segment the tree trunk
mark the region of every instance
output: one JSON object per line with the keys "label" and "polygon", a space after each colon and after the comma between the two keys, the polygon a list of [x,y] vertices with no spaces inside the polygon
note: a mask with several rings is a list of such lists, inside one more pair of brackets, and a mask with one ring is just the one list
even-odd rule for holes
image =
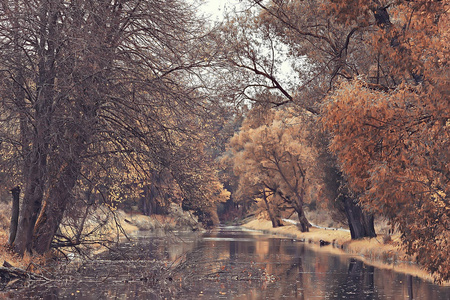
{"label": "tree trunk", "polygon": [[281,220],[280,218],[276,218],[273,214],[270,208],[269,203],[268,204],[265,188],[263,191],[263,199],[266,206],[266,209],[268,213],[270,219],[272,223],[273,228],[276,228],[281,226]]}
{"label": "tree trunk", "polygon": [[354,199],[349,190],[344,177],[342,173],[338,170],[337,165],[336,158],[326,151],[323,156],[327,164],[325,165],[326,175],[326,182],[330,190],[333,191],[333,196],[336,200],[336,204],[335,208],[344,213],[350,230],[352,239],[359,239],[365,237],[375,237],[374,220],[373,215],[365,215],[362,209]]}
{"label": "tree trunk", "polygon": [[[157,209],[158,208],[157,201],[158,191],[156,186],[154,182],[151,183],[143,187],[143,195],[140,200],[140,206],[141,212],[145,215],[150,216],[153,214],[158,214]],[[153,176],[152,179],[154,178]]]}
{"label": "tree trunk", "polygon": [[343,196],[344,206],[351,234],[351,239],[360,239],[364,237],[376,237],[374,226],[374,218],[372,214],[370,217],[366,217],[361,207],[356,203],[355,203],[353,199],[347,196]]}
{"label": "tree trunk", "polygon": [[311,223],[309,223],[308,219],[306,219],[305,213],[302,208],[302,215],[298,217],[299,223],[299,225],[301,232],[309,232],[309,227],[311,227]]}
{"label": "tree trunk", "polygon": [[298,226],[302,233],[303,232],[309,232],[309,227],[310,229],[311,225],[307,219],[302,208],[296,208],[296,211],[298,215],[299,221]]}
{"label": "tree trunk", "polygon": [[8,243],[9,245],[13,245],[16,235],[19,217],[19,208],[20,192],[20,188],[21,187],[17,186],[11,190],[12,196],[12,212],[11,216],[9,238]]}
{"label": "tree trunk", "polygon": [[[14,64],[16,68],[14,84],[14,95],[16,104],[19,108],[20,132],[22,151],[25,161],[26,161],[30,152],[27,137],[29,134],[26,111],[25,92],[24,86],[25,80],[23,75],[25,67],[24,66],[24,61],[23,54],[21,50],[20,34],[18,33],[19,25],[17,19],[13,21],[15,27],[13,36],[15,57],[14,60]],[[8,244],[12,247],[16,237],[19,219],[19,213],[20,193],[21,189],[18,185],[11,190],[12,196],[12,213],[11,218]],[[15,14],[18,14],[18,8],[15,6]],[[27,165],[25,162],[23,166]]]}
{"label": "tree trunk", "polygon": [[45,201],[35,227],[33,237],[33,250],[40,254],[44,254],[50,249],[52,241],[56,233],[63,218],[66,207],[72,198],[72,191],[76,183],[81,166],[81,163],[76,162],[77,158],[74,160],[68,160],[59,172],[60,176],[56,178],[49,191],[48,197]]}
{"label": "tree trunk", "polygon": [[374,216],[372,213],[364,212],[364,209],[363,211],[364,225],[366,237],[376,237],[377,235],[375,231],[374,224]]}
{"label": "tree trunk", "polygon": [[26,251],[31,252],[31,245],[33,230],[38,214],[40,210],[44,192],[45,180],[45,174],[47,155],[45,155],[46,151],[46,146],[42,143],[38,143],[34,151],[34,155],[30,162],[31,164],[26,181],[27,186],[25,192],[16,236],[14,244],[14,249],[19,255],[23,255]]}
{"label": "tree trunk", "polygon": [[56,45],[55,47],[57,14],[51,7],[53,3],[44,1],[41,5],[38,18],[40,22],[39,35],[39,44],[35,46],[39,57],[38,68],[36,99],[34,105],[35,110],[34,117],[34,130],[31,149],[29,156],[24,165],[25,182],[26,186],[22,208],[15,242],[14,249],[19,255],[23,255],[25,251],[31,251],[33,231],[41,206],[44,195],[47,171],[47,164],[50,134],[50,129],[52,121],[53,104],[54,96],[54,86],[56,74]]}
{"label": "tree trunk", "polygon": [[150,216],[152,213],[152,207],[151,203],[149,199],[150,195],[149,188],[148,184],[143,187],[143,193],[140,200],[140,207],[141,213],[147,216]]}

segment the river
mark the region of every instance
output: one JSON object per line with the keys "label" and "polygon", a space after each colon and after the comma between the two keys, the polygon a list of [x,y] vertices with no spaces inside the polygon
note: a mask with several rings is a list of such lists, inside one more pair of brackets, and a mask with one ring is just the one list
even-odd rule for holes
{"label": "river", "polygon": [[442,287],[415,277],[384,269],[375,268],[348,256],[331,254],[325,251],[318,251],[314,246],[291,239],[271,236],[237,227],[220,227],[205,234],[180,232],[167,235],[143,232],[132,242],[123,243],[90,261],[74,262],[59,268],[60,275],[50,281],[32,285],[18,290],[1,294],[3,298],[32,299],[244,299],[393,299],[411,299],[446,300],[450,299],[450,287]]}

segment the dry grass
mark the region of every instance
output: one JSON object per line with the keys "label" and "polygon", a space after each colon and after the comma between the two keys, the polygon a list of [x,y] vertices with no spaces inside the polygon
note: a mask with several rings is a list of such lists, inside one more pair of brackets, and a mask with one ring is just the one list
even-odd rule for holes
{"label": "dry grass", "polygon": [[267,220],[259,219],[255,219],[243,225],[243,227],[256,230],[261,230],[268,233],[285,236],[297,239],[302,240],[309,243],[319,243],[320,240],[328,241],[337,245],[343,245],[346,241],[350,240],[350,233],[346,231],[338,230],[328,230],[316,228],[311,228],[309,232],[302,233],[295,225],[285,224],[287,225],[277,228],[273,228],[271,222]]}
{"label": "dry grass", "polygon": [[337,228],[343,228],[347,227],[346,225],[341,223],[334,220],[333,219],[330,213],[326,210],[309,210],[307,207],[305,210],[305,214],[308,220],[312,223],[316,225],[324,227]]}
{"label": "dry grass", "polygon": [[9,247],[7,243],[8,241],[8,235],[2,230],[0,233],[0,262],[2,265],[5,261],[15,267],[27,270],[39,272],[33,266],[40,265],[44,265],[47,258],[43,256],[30,255],[28,253],[21,257],[13,252]]}
{"label": "dry grass", "polygon": [[15,267],[26,269],[30,269],[33,265],[37,265],[41,264],[45,262],[45,257],[41,256],[34,256],[27,254],[21,257],[11,251],[8,244],[9,232],[9,227],[11,212],[11,204],[2,202],[0,204],[0,264],[6,261],[7,262]]}

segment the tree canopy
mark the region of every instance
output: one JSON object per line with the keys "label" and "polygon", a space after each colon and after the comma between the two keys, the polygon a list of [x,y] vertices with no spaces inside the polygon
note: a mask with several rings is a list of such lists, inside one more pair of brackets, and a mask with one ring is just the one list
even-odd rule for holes
{"label": "tree canopy", "polygon": [[[270,210],[278,211],[282,205],[292,208],[297,212],[301,221],[301,231],[308,231],[310,225],[304,214],[303,205],[308,197],[308,190],[313,184],[314,165],[317,158],[317,153],[308,140],[307,123],[308,116],[304,114],[297,114],[293,109],[287,109],[253,112],[252,117],[248,116],[238,133],[231,139],[229,144],[235,172],[239,177],[239,185],[237,193],[243,195],[247,195],[264,199],[268,204],[267,197],[271,200],[273,208],[268,207],[269,214],[277,215]],[[272,220],[275,225],[280,220]]]}
{"label": "tree canopy", "polygon": [[14,248],[21,254],[32,249],[40,253],[48,251],[66,209],[74,198],[73,190],[83,178],[98,190],[100,180],[106,180],[105,184],[114,184],[123,180],[108,180],[112,177],[125,177],[134,172],[134,180],[145,180],[152,170],[167,169],[186,197],[193,198],[198,205],[224,198],[215,171],[207,164],[209,155],[203,150],[205,141],[199,132],[199,123],[206,118],[213,105],[198,90],[194,78],[196,69],[206,64],[204,57],[208,55],[201,46],[206,31],[190,5],[180,1],[99,1],[79,0],[8,1],[0,1],[1,16],[0,37],[2,44],[0,52],[3,77],[1,90],[2,106],[2,152],[7,153],[2,159],[16,181],[24,186],[23,204]]}

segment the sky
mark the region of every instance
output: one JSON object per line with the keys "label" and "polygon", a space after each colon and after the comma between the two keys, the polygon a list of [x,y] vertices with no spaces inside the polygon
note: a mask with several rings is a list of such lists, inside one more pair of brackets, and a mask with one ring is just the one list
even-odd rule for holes
{"label": "sky", "polygon": [[[195,1],[202,4],[199,8],[199,13],[209,17],[212,22],[217,21],[223,21],[223,16],[226,11],[231,11],[233,8],[242,4],[243,0],[189,0],[191,1]],[[278,79],[282,82],[290,82],[297,81],[298,77],[293,71],[291,65],[292,61],[286,58],[280,67],[280,72],[278,75]],[[280,53],[277,54],[280,55]]]}
{"label": "sky", "polygon": [[206,16],[210,16],[211,21],[218,21],[222,20],[224,12],[227,11],[231,10],[234,6],[238,5],[240,1],[238,0],[199,0],[197,1],[203,4],[199,7],[199,11],[202,15],[203,14]]}

